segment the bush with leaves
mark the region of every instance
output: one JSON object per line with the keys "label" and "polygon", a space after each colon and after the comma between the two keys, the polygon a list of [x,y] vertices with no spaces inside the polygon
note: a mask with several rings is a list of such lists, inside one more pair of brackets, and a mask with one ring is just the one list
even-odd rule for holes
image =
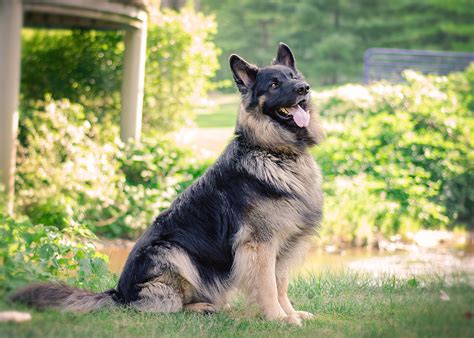
{"label": "bush with leaves", "polygon": [[[447,77],[437,76],[426,76],[410,71],[405,71],[406,84],[377,83],[368,87],[349,85],[316,94],[315,100],[327,124],[328,137],[322,146],[314,151],[328,181],[326,189],[330,191],[338,190],[336,178],[341,176],[355,179],[362,174],[370,184],[366,188],[372,198],[365,198],[363,189],[355,199],[359,199],[361,204],[355,203],[354,208],[364,208],[370,214],[377,203],[387,203],[391,206],[387,212],[374,218],[374,232],[381,231],[387,234],[425,228],[435,228],[452,226],[460,222],[472,226],[474,221],[474,159],[472,150],[474,145],[472,135],[474,130],[473,101],[473,81],[474,67],[470,67],[465,73],[453,74]],[[345,208],[344,215],[350,212]],[[349,222],[358,222],[355,218]]]}
{"label": "bush with leaves", "polygon": [[371,246],[375,245],[378,239],[378,235],[388,235],[394,233],[393,225],[397,222],[397,218],[400,212],[400,204],[395,201],[387,199],[385,194],[377,194],[372,191],[381,188],[380,182],[370,180],[365,173],[354,176],[338,176],[327,182],[324,185],[325,198],[324,203],[324,218],[323,225],[320,230],[318,240],[322,243],[337,245],[353,244],[357,246]]}
{"label": "bush with leaves", "polygon": [[86,119],[83,107],[65,100],[59,101],[48,100],[37,102],[34,108],[24,111],[20,123],[20,146],[17,160],[16,199],[16,213],[28,216],[34,224],[43,224],[63,229],[73,222],[78,222],[87,226],[99,234],[110,237],[135,237],[147,226],[160,211],[167,207],[176,196],[180,192],[204,171],[207,166],[205,162],[194,160],[190,152],[179,148],[170,140],[166,138],[145,139],[140,143],[123,144],[119,140],[99,137],[102,129],[109,131],[114,130],[117,138],[117,128],[112,125],[95,124]]}
{"label": "bush with leaves", "polygon": [[27,220],[18,221],[0,213],[0,273],[0,290],[8,291],[30,282],[60,280],[80,287],[98,291],[113,287],[116,279],[107,269],[107,257],[96,252],[93,241],[95,237],[91,231],[84,226],[74,223],[69,224],[61,230],[55,227],[34,224]]}
{"label": "bush with leaves", "polygon": [[126,199],[120,188],[126,180],[119,172],[119,164],[115,159],[119,143],[99,143],[97,125],[90,123],[85,117],[83,107],[65,100],[59,101],[46,100],[37,102],[31,109],[23,111],[19,133],[20,144],[17,157],[16,202],[17,212],[28,216],[33,223],[54,226],[61,229],[74,220],[82,223],[93,216],[92,220],[101,219],[102,211]]}
{"label": "bush with leaves", "polygon": [[[124,44],[122,32],[78,31],[25,30],[23,34],[21,91],[25,105],[32,101],[41,100],[47,95],[52,95],[56,99],[68,99],[72,102],[83,105],[86,113],[101,122],[118,122],[120,106],[120,89],[122,78]],[[217,56],[219,52],[212,40],[216,32],[216,25],[213,18],[195,12],[188,7],[179,12],[165,10],[150,20],[147,45],[147,58],[145,68],[144,104],[143,111],[144,131],[151,134],[170,131],[181,126],[192,119],[194,110],[199,106],[212,86],[210,81],[218,67]]]}
{"label": "bush with leaves", "polygon": [[213,88],[210,79],[214,76],[218,66],[217,58],[219,51],[212,41],[216,31],[216,24],[213,18],[195,12],[187,6],[179,12],[165,10],[159,14],[152,21],[148,31],[146,73],[145,79],[144,112],[144,124],[145,132],[151,133],[176,129],[193,119],[196,108],[201,105],[206,96],[209,89]]}
{"label": "bush with leaves", "polygon": [[66,98],[72,102],[79,103],[90,109],[99,120],[105,119],[117,119],[119,115],[120,103],[119,95],[122,75],[122,63],[124,48],[122,33],[110,31],[78,30],[33,30],[27,29],[22,32],[22,57],[21,90],[24,105],[30,101],[42,100],[48,94],[60,99]]}
{"label": "bush with leaves", "polygon": [[110,237],[135,237],[149,225],[158,214],[169,206],[176,196],[204,172],[208,165],[207,161],[197,161],[193,158],[192,153],[175,145],[171,140],[165,138],[153,139],[145,139],[138,143],[134,142],[124,144],[120,149],[116,157],[120,167],[120,171],[124,175],[125,183],[122,188],[126,198],[126,203],[115,203],[113,207],[103,211],[109,215],[105,221],[91,223],[91,228],[98,234]]}

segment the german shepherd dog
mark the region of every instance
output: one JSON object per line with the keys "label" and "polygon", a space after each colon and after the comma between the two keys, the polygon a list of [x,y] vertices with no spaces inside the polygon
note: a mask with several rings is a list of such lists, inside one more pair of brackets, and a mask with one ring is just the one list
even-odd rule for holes
{"label": "german shepherd dog", "polygon": [[287,295],[289,269],[296,261],[300,261],[319,225],[322,215],[321,173],[307,149],[319,142],[322,136],[318,118],[311,108],[309,86],[297,70],[294,57],[289,47],[281,42],[276,58],[270,67],[258,68],[236,55],[230,56],[230,66],[242,100],[234,138],[213,166],[174,201],[170,207],[159,215],[136,243],[129,256],[116,288],[102,293],[96,294],[57,283],[33,284],[12,294],[11,299],[41,308],[51,307],[67,311],[90,311],[105,307],[122,305],[143,311],[169,313],[184,310],[203,312],[213,312],[225,307],[233,290],[239,289],[246,294],[248,301],[256,303],[266,319],[301,325],[303,319],[311,318],[312,314],[294,309]]}

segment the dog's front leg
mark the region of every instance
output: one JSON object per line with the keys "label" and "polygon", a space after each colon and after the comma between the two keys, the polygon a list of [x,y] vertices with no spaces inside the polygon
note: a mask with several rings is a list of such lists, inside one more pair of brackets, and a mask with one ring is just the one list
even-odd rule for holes
{"label": "dog's front leg", "polygon": [[296,311],[293,307],[289,299],[287,294],[288,290],[288,265],[283,261],[277,261],[276,266],[276,279],[278,295],[278,300],[282,308],[287,315],[295,315],[304,320],[313,318],[315,316],[309,312],[303,311]]}
{"label": "dog's front leg", "polygon": [[276,276],[276,251],[275,246],[271,243],[259,243],[256,247],[256,261],[257,269],[255,279],[255,288],[258,304],[265,317],[270,320],[277,320],[287,322],[296,325],[301,325],[301,321],[299,317],[296,313],[287,314],[282,307],[278,299],[278,294]]}

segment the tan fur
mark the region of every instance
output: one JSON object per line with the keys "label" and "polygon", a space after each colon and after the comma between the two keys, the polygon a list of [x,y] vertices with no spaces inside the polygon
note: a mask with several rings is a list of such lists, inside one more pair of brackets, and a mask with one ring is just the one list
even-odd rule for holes
{"label": "tan fur", "polygon": [[211,300],[214,305],[218,308],[222,308],[226,304],[233,290],[227,285],[222,285],[222,283],[217,282],[211,286],[205,285],[201,282],[201,278],[196,268],[189,257],[188,254],[181,250],[175,248],[167,255],[167,260],[176,267],[180,275],[189,285],[181,283],[182,287],[184,305],[190,302],[199,295],[202,295]]}
{"label": "tan fur", "polygon": [[169,283],[163,282],[159,278],[141,285],[140,284],[141,289],[139,293],[139,300],[131,303],[131,307],[135,308],[142,311],[151,312],[168,313],[181,311],[183,307],[183,303],[182,294],[177,286],[174,286],[168,282]]}
{"label": "tan fur", "polygon": [[249,173],[264,181],[280,186],[285,189],[293,191],[299,194],[305,195],[314,193],[317,187],[321,182],[321,174],[319,169],[309,154],[305,154],[298,157],[295,161],[279,162],[270,155],[266,158],[259,157],[257,162],[255,155],[250,152],[243,161],[243,167],[247,169]]}
{"label": "tan fur", "polygon": [[26,304],[32,305],[40,309],[44,309],[49,307],[68,312],[88,312],[97,310],[104,307],[112,307],[117,306],[110,296],[104,293],[96,294],[88,291],[75,288],[62,283],[51,282],[53,283],[40,283],[32,284],[18,290],[9,297],[13,302],[22,302]]}
{"label": "tan fur", "polygon": [[183,278],[193,286],[197,290],[201,290],[202,286],[201,285],[199,273],[189,257],[184,251],[177,248],[173,248],[171,252],[167,256],[167,261],[174,265],[177,269],[179,274]]}
{"label": "tan fur", "polygon": [[185,305],[184,308],[187,311],[201,313],[212,313],[217,311],[217,309],[213,304],[201,302],[199,303],[194,303]]}
{"label": "tan fur", "polygon": [[284,309],[279,301],[279,291],[277,288],[276,268],[277,264],[276,259],[278,248],[274,242],[265,242],[261,243],[253,242],[248,242],[238,247],[235,258],[233,271],[234,277],[241,289],[245,291],[249,302],[256,302],[266,319],[282,321],[298,325],[302,325],[299,317],[294,310],[288,313]]}
{"label": "tan fur", "polygon": [[[237,287],[246,294],[248,303],[255,302],[256,296],[254,286],[256,283],[255,279],[257,274],[256,268],[257,250],[257,244],[249,241],[245,243],[241,242],[238,238],[244,238],[248,236],[242,234],[238,234],[234,243],[236,248],[234,261],[232,269],[232,280]],[[245,232],[248,229],[242,228],[240,232]]]}
{"label": "tan fur", "polygon": [[278,294],[278,300],[282,308],[287,315],[291,315],[296,312],[293,307],[289,299],[287,294],[288,290],[288,267],[286,263],[277,262],[276,267],[276,279]]}
{"label": "tan fur", "polygon": [[256,291],[257,304],[258,304],[266,318],[271,320],[284,318],[286,314],[282,308],[278,301],[276,280],[275,276],[276,254],[277,249],[273,243],[260,243],[256,244],[256,270],[255,283],[254,287]]}
{"label": "tan fur", "polygon": [[[246,111],[243,103],[241,105],[238,117],[238,126],[252,144],[260,146],[269,149],[273,151],[291,154],[294,153],[302,153],[303,151],[297,146],[298,142],[296,135],[288,130],[281,128],[278,123],[268,116],[260,112],[265,100],[265,95],[259,98],[258,110],[252,111]],[[310,106],[309,110],[311,117],[309,125],[307,128],[309,134],[318,144],[324,139],[324,134],[318,114],[313,111]]]}
{"label": "tan fur", "polygon": [[[256,203],[248,214],[248,218],[252,220],[252,226],[248,229],[241,230],[236,238],[236,243],[245,243],[257,236],[262,240],[271,238],[276,241],[279,249],[283,248],[291,237],[300,233],[302,223],[305,217],[305,212],[313,205],[306,205],[303,201],[296,203],[292,200],[278,199],[280,200],[271,200],[267,199]],[[320,171],[310,156],[303,155],[299,156],[296,162],[280,163],[277,165],[275,161],[271,158],[264,159],[260,158],[257,160],[250,154],[245,161],[244,168],[261,180],[280,186],[301,196],[313,202],[322,201],[321,191],[317,188],[321,185],[321,176]]]}
{"label": "tan fur", "polygon": [[296,142],[296,139],[292,133],[288,131],[282,132],[279,127],[276,126],[274,121],[272,121],[270,117],[260,114],[261,115],[252,114],[245,112],[241,112],[239,115],[239,124],[244,129],[249,140],[252,144],[266,147],[266,148],[287,153],[291,153],[295,149],[290,145]]}
{"label": "tan fur", "polygon": [[67,298],[65,302],[65,306],[61,309],[66,312],[87,312],[94,311],[100,309],[104,307],[111,307],[115,306],[114,302],[109,298],[103,298],[98,301],[95,295],[86,295],[77,293],[79,294],[74,294]]}
{"label": "tan fur", "polygon": [[294,267],[296,264],[301,262],[310,248],[310,241],[301,241],[291,252],[290,254],[284,257],[277,258],[276,269],[276,278],[278,293],[278,301],[287,315],[295,315],[304,320],[313,318],[313,314],[303,311],[296,311],[290,301],[287,294],[288,290],[289,275],[290,267]]}
{"label": "tan fur", "polygon": [[[286,315],[295,316],[299,317],[303,319],[311,318],[312,314],[294,310],[287,296],[289,266],[293,266],[298,263],[301,263],[310,246],[309,236],[302,240],[289,250],[285,247],[285,256],[280,256],[284,241],[286,236],[281,232],[276,233],[272,240],[268,242],[258,243],[249,239],[249,228],[243,228],[236,237],[236,243],[237,247],[235,255],[233,270],[233,279],[238,287],[246,294],[248,303],[257,303],[267,319],[289,320],[275,314],[280,313],[277,302]],[[243,244],[242,241],[248,241]]]}

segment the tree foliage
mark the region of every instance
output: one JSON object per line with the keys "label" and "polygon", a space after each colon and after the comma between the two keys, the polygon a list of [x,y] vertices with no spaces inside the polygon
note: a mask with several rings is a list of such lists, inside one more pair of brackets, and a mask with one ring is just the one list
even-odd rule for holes
{"label": "tree foliage", "polygon": [[215,42],[223,51],[220,61],[221,67],[218,79],[229,78],[227,61],[230,53],[237,53],[260,65],[267,65],[274,56],[276,46],[279,41],[283,41],[290,45],[296,53],[298,64],[312,83],[322,85],[341,83],[361,79],[363,54],[366,49],[372,47],[401,48],[464,51],[472,51],[474,47],[474,24],[472,19],[474,11],[471,1],[461,0],[448,1],[438,0],[406,0],[394,1],[372,0],[350,1],[346,0],[258,1],[245,0],[237,2],[228,0],[203,0],[203,8],[210,13],[216,13],[219,29]]}

